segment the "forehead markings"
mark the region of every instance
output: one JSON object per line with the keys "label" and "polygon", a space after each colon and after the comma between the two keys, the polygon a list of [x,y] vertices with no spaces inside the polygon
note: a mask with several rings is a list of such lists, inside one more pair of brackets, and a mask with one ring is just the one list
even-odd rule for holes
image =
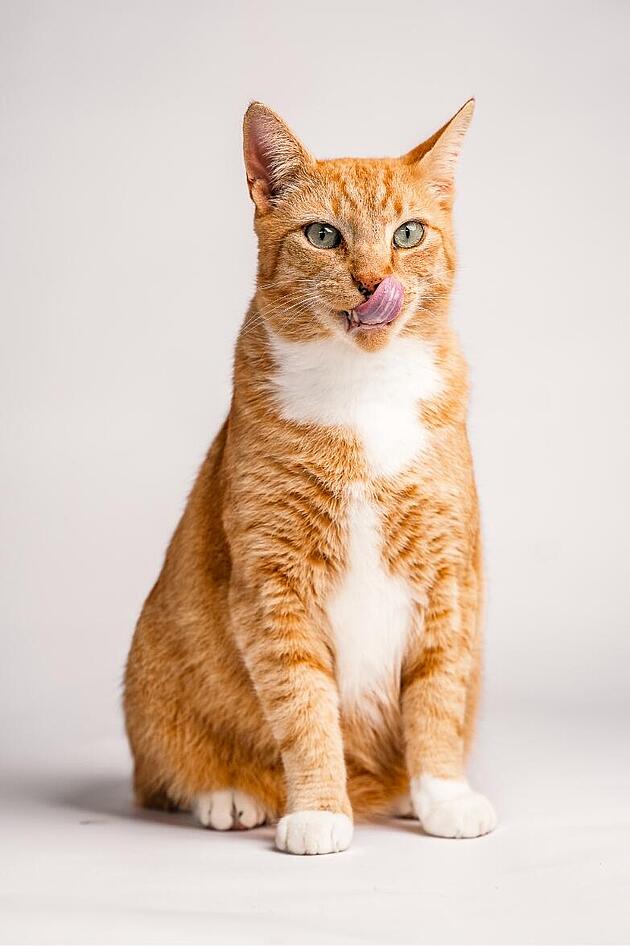
{"label": "forehead markings", "polygon": [[391,205],[391,198],[393,190],[393,176],[391,168],[384,166],[381,173],[377,186],[374,198],[377,209],[383,212]]}
{"label": "forehead markings", "polygon": [[339,196],[333,188],[330,198],[331,208],[334,216],[339,219],[341,215],[341,201]]}
{"label": "forehead markings", "polygon": [[403,203],[396,178],[395,169],[388,163],[370,162],[353,164],[344,161],[331,169],[327,189],[331,211],[340,223],[344,223],[352,232],[366,224],[376,237],[379,235],[385,218],[394,218],[389,223],[400,217],[403,211]]}
{"label": "forehead markings", "polygon": [[323,161],[320,165],[320,193],[324,201],[317,210],[317,187],[313,192],[316,202],[313,208],[314,217],[326,215],[326,206],[331,212],[331,223],[341,228],[349,238],[354,240],[361,231],[368,232],[375,239],[380,239],[384,226],[397,226],[410,216],[408,205],[416,203],[412,196],[415,189],[405,173],[405,169],[398,166],[394,159],[338,159],[334,161]]}

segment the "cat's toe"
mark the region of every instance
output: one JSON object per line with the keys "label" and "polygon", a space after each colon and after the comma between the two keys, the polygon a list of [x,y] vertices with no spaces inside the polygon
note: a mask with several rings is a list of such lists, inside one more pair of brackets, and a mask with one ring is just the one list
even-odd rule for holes
{"label": "cat's toe", "polygon": [[348,848],[351,842],[353,834],[352,820],[344,814],[318,810],[305,810],[291,813],[283,817],[278,824],[276,832],[276,845],[279,850],[295,854],[305,855],[324,854],[340,852]]}
{"label": "cat's toe", "polygon": [[473,838],[489,833],[496,827],[497,817],[491,804],[485,796],[473,791],[465,780],[446,779],[423,775],[412,782],[412,797],[414,808],[425,832],[435,836],[451,838]]}
{"label": "cat's toe", "polygon": [[493,807],[487,798],[480,794],[471,791],[466,795],[437,803],[430,807],[421,818],[422,827],[429,834],[436,836],[450,838],[475,838],[491,832],[497,826],[497,818]]}
{"label": "cat's toe", "polygon": [[202,793],[197,796],[193,804],[193,813],[201,825],[208,828],[224,831],[234,828],[241,828],[250,829],[264,823],[266,819],[266,814],[265,810],[258,800],[247,794],[237,790],[227,789]]}
{"label": "cat's toe", "polygon": [[223,831],[231,829],[234,823],[233,806],[233,792],[229,790],[220,790],[200,794],[195,800],[193,807],[193,811],[200,824],[205,827]]}
{"label": "cat's toe", "polygon": [[411,798],[409,794],[407,794],[397,798],[392,802],[389,813],[392,817],[401,818],[414,818],[415,814]]}
{"label": "cat's toe", "polygon": [[243,792],[234,791],[234,808],[236,819],[240,827],[247,829],[251,829],[263,824],[266,820],[266,813],[262,805],[253,797]]}

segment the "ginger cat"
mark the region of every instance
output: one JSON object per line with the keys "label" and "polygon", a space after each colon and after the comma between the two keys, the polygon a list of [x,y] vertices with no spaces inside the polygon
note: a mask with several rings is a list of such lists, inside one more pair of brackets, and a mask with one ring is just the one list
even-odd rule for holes
{"label": "ginger cat", "polygon": [[492,831],[497,821],[490,802],[468,786],[463,765],[473,726],[480,675],[482,573],[478,508],[466,427],[468,373],[447,316],[455,269],[452,212],[455,162],[474,110],[472,99],[434,135],[402,158],[315,160],[277,115],[260,103],[251,104],[244,119],[244,156],[259,243],[258,284],[237,343],[232,404],[227,420],[209,450],[137,626],[127,665],[124,697],[127,731],[135,762],[134,791],[140,805],[191,808],[202,825],[217,829],[250,828],[277,817],[276,847],[297,854],[323,854],[347,849],[353,834],[353,815],[384,813],[415,815],[427,834],[471,838]]}

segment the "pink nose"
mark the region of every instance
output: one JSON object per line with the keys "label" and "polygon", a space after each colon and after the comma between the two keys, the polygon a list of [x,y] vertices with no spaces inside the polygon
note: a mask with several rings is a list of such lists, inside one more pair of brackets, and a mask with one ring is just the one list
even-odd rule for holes
{"label": "pink nose", "polygon": [[371,294],[375,291],[382,281],[380,277],[374,277],[367,275],[363,275],[359,276],[352,276],[359,290],[366,296]]}
{"label": "pink nose", "polygon": [[386,324],[394,320],[401,310],[404,298],[404,290],[402,285],[394,276],[388,276],[380,282],[371,296],[364,302],[353,310],[353,314],[361,324],[372,325]]}

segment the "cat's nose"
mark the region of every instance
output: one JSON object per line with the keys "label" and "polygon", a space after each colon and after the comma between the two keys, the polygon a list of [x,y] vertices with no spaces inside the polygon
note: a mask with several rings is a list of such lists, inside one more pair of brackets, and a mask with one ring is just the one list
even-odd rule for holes
{"label": "cat's nose", "polygon": [[382,277],[373,277],[365,275],[361,275],[361,277],[355,276],[353,274],[353,280],[358,289],[366,298],[373,294],[382,281]]}

